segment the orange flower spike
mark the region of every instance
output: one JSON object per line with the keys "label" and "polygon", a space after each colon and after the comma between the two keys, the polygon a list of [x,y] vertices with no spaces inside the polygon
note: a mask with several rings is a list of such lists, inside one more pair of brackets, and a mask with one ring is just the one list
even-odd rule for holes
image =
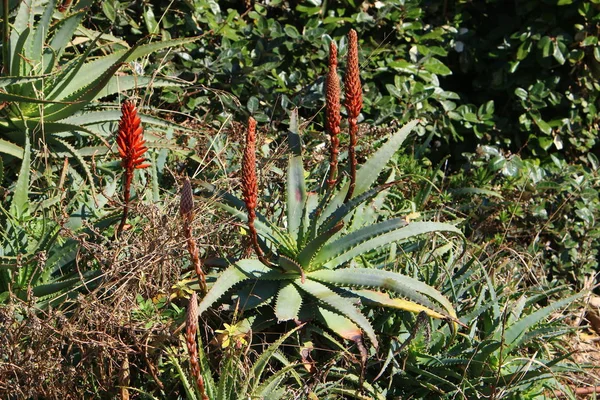
{"label": "orange flower spike", "polygon": [[122,115],[119,124],[118,134],[116,140],[122,167],[125,171],[123,188],[124,206],[122,219],[117,231],[119,234],[123,229],[127,220],[130,198],[130,191],[135,169],[141,169],[149,167],[150,165],[143,156],[147,150],[143,136],[143,129],[141,125],[141,120],[133,103],[129,101],[125,101],[122,105],[121,110]]}
{"label": "orange flower spike", "polygon": [[134,169],[140,169],[149,167],[150,163],[143,163],[147,160],[142,156],[147,150],[143,136],[143,129],[141,125],[141,120],[133,103],[129,101],[125,101],[121,107],[122,115],[119,125],[119,130],[117,138],[117,142],[119,153],[122,159],[122,165],[126,172],[132,173]]}
{"label": "orange flower spike", "polygon": [[258,243],[258,235],[254,223],[256,216],[256,208],[258,200],[258,181],[256,173],[256,121],[251,117],[248,118],[248,127],[246,137],[246,144],[242,160],[242,176],[241,180],[242,188],[242,192],[248,215],[248,225],[250,238],[255,251],[260,261],[266,265],[270,265]]}
{"label": "orange flower spike", "polygon": [[349,136],[349,151],[350,183],[344,202],[345,203],[351,199],[353,194],[356,183],[356,166],[357,164],[355,152],[355,148],[357,141],[358,125],[358,117],[362,108],[362,89],[360,79],[358,49],[358,40],[356,31],[352,29],[348,35],[348,49],[346,74],[344,82],[345,94],[345,106],[348,114]]}
{"label": "orange flower spike", "polygon": [[340,85],[339,78],[337,74],[337,49],[335,42],[331,41],[329,51],[329,69],[326,81],[326,130],[330,137],[331,142],[330,151],[330,167],[329,178],[327,182],[330,187],[334,186],[336,182],[337,169],[339,149],[339,138],[341,118],[340,111]]}

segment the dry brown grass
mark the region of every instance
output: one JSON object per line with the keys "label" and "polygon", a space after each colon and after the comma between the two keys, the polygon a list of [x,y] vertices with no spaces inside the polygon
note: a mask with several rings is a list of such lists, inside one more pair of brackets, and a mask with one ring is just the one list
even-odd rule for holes
{"label": "dry brown grass", "polygon": [[[177,324],[167,318],[161,318],[158,310],[145,314],[139,311],[138,296],[144,299],[156,299],[162,296],[168,297],[173,287],[189,269],[177,206],[175,196],[172,203],[165,208],[139,205],[133,212],[143,218],[141,228],[123,232],[118,240],[110,241],[99,233],[77,237],[81,244],[78,264],[80,269],[100,268],[103,272],[100,284],[86,293],[76,293],[58,309],[39,309],[14,298],[0,310],[0,399],[46,398],[51,399],[112,398],[118,395],[123,363],[128,359],[131,383],[142,378],[148,382],[143,386],[146,391],[158,390],[163,384],[159,378],[158,361],[166,345],[179,343],[172,333]],[[211,248],[203,246],[216,228],[210,222],[209,210],[202,210],[194,222],[194,232],[201,248],[206,251]],[[175,298],[173,301],[185,304],[185,300]]]}

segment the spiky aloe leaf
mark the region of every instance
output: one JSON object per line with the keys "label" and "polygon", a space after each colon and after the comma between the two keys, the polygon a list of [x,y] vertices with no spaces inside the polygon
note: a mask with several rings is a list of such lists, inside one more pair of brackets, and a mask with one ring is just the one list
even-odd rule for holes
{"label": "spiky aloe leaf", "polygon": [[31,83],[41,81],[48,78],[52,75],[41,75],[39,76],[28,76],[24,77],[16,76],[17,77],[10,76],[0,77],[0,88],[3,88],[7,86],[26,83]]}
{"label": "spiky aloe leaf", "polygon": [[445,223],[431,222],[413,222],[407,225],[406,221],[401,218],[396,218],[362,228],[325,245],[318,253],[313,260],[313,267],[334,268],[352,259],[357,256],[393,242],[412,238],[425,233],[442,232],[449,232],[462,235],[461,231],[453,225]]}
{"label": "spiky aloe leaf", "polygon": [[280,399],[284,393],[280,394],[276,393],[277,389],[285,389],[280,386],[285,378],[296,368],[297,368],[299,364],[292,364],[284,367],[276,372],[272,374],[263,382],[250,394],[251,398],[268,399]]}
{"label": "spiky aloe leaf", "polygon": [[325,285],[315,280],[308,279],[302,284],[294,282],[298,288],[316,298],[320,303],[356,323],[367,335],[375,347],[378,347],[378,342],[373,328],[368,320],[354,305],[351,300],[343,297],[338,294]]}
{"label": "spiky aloe leaf", "polygon": [[381,185],[374,188],[362,194],[343,204],[328,217],[319,228],[319,232],[323,232],[325,230],[330,229],[349,215],[353,211],[362,204],[376,197],[381,191],[387,189],[395,183],[392,183]]}
{"label": "spiky aloe leaf", "polygon": [[263,281],[258,285],[246,285],[237,292],[239,304],[242,310],[247,310],[267,304],[277,294],[280,287],[280,283],[275,281]]}
{"label": "spiky aloe leaf", "polygon": [[178,87],[187,85],[187,82],[179,80],[146,76],[136,76],[126,75],[124,76],[113,76],[104,88],[103,87],[93,100],[97,100],[120,92],[125,92],[137,88],[147,88],[154,87],[152,88],[167,87]]}
{"label": "spiky aloe leaf", "polygon": [[288,162],[287,177],[287,183],[286,187],[287,193],[286,197],[287,225],[289,235],[297,242],[302,235],[300,231],[307,194],[305,183],[303,163],[301,149],[301,142],[298,123],[298,112],[296,108],[291,112],[290,121],[290,126],[288,136],[288,141],[291,152]]}
{"label": "spiky aloe leaf", "polygon": [[24,155],[24,149],[21,147],[15,144],[5,140],[1,139],[0,140],[0,153],[4,153],[10,155],[19,159],[22,159]]}
{"label": "spiky aloe leaf", "polygon": [[332,331],[339,336],[347,340],[356,341],[362,339],[362,330],[353,322],[347,318],[339,314],[330,311],[321,307],[317,307],[317,318]]}
{"label": "spiky aloe leaf", "polygon": [[314,239],[307,244],[298,255],[298,260],[301,266],[308,271],[312,270],[311,263],[314,257],[331,238],[344,227],[343,221],[339,221],[339,223],[328,230],[324,232],[319,235]]}
{"label": "spiky aloe leaf", "polygon": [[[367,160],[357,172],[356,179],[356,185],[353,194],[353,198],[362,194],[368,190],[374,183],[389,161],[400,147],[408,135],[418,123],[418,119],[409,122],[403,127],[395,133]],[[349,183],[346,183],[335,195],[327,206],[319,219],[319,226],[337,209],[341,206],[349,188]]]}
{"label": "spiky aloe leaf", "polygon": [[[410,300],[425,306],[428,308],[438,312],[444,312],[455,321],[456,319],[456,313],[449,300],[434,288],[413,278],[393,272],[369,268],[349,268],[351,269],[329,270],[324,269],[312,272],[306,276],[310,279],[341,286],[358,287],[368,287],[388,290],[396,293]],[[443,309],[431,302],[431,299],[442,305]]]}
{"label": "spiky aloe leaf", "polygon": [[504,334],[504,342],[507,346],[502,350],[506,354],[510,353],[514,348],[520,344],[526,331],[528,330],[543,319],[562,308],[569,305],[584,295],[584,293],[579,293],[569,297],[559,300],[524,317],[511,326],[505,329]]}
{"label": "spiky aloe leaf", "polygon": [[[269,240],[279,248],[286,247],[288,255],[293,255],[296,251],[296,243],[288,234],[272,223],[257,211],[257,218],[255,221],[255,226],[259,234]],[[243,222],[247,222],[247,214],[243,201],[232,195],[222,191],[217,190],[214,185],[203,182],[199,184],[206,189],[219,200],[226,202],[214,201],[216,206],[223,209],[239,219]]]}
{"label": "spiky aloe leaf", "polygon": [[216,302],[228,291],[236,285],[244,281],[251,279],[257,279],[262,275],[271,270],[258,260],[249,259],[245,259],[239,261],[225,270],[217,279],[199,305],[198,314],[200,315],[204,312]]}
{"label": "spiky aloe leaf", "polygon": [[275,314],[277,317],[279,322],[291,320],[297,320],[299,317],[299,312],[302,305],[302,296],[298,290],[292,282],[286,282],[282,287],[278,294],[275,309]]}
{"label": "spiky aloe leaf", "polygon": [[29,132],[27,129],[25,140],[25,147],[22,154],[22,161],[17,181],[15,187],[11,207],[11,214],[18,218],[22,217],[28,207],[29,201],[28,203],[30,168],[31,168],[30,161],[30,153],[31,153],[29,137]]}
{"label": "spiky aloe leaf", "polygon": [[[82,66],[79,72],[61,91],[57,99],[63,99],[71,96],[75,93],[81,91],[81,89],[89,85],[89,77],[105,75],[117,64],[124,62],[129,62],[169,47],[174,47],[193,42],[197,40],[197,37],[183,38],[164,41],[159,41],[147,44],[141,44],[131,49],[119,51],[87,63]],[[99,91],[95,91],[93,98]]]}
{"label": "spiky aloe leaf", "polygon": [[304,282],[305,278],[305,273],[302,267],[294,260],[280,254],[278,261],[279,266],[287,272],[300,275],[302,282]]}
{"label": "spiky aloe leaf", "polygon": [[60,139],[56,137],[52,137],[51,140],[59,143],[66,148],[69,153],[76,159],[81,166],[85,172],[91,189],[94,194],[96,193],[96,189],[93,176],[88,164],[85,160],[83,156],[69,143],[64,140]]}
{"label": "spiky aloe leaf", "polygon": [[49,45],[51,56],[44,57],[44,66],[43,70],[47,73],[53,69],[56,60],[60,60],[66,47],[72,40],[75,32],[83,17],[86,13],[84,11],[80,11],[71,15],[70,15],[59,22],[55,28],[54,34],[51,39]]}
{"label": "spiky aloe leaf", "polygon": [[260,384],[260,379],[269,361],[273,355],[285,341],[293,334],[303,327],[301,325],[291,330],[281,337],[267,348],[258,358],[254,363],[250,372],[249,377],[240,393],[246,394],[247,393],[254,393]]}
{"label": "spiky aloe leaf", "polygon": [[371,290],[355,290],[352,292],[359,296],[362,304],[368,306],[381,306],[394,308],[411,312],[417,314],[421,312],[425,312],[425,314],[433,318],[442,319],[448,318],[447,316],[415,302],[408,300],[396,298],[392,299],[388,294]]}
{"label": "spiky aloe leaf", "polygon": [[[58,122],[87,127],[88,129],[93,130],[98,133],[97,126],[107,123],[114,123],[118,122],[121,116],[121,111],[120,110],[104,110],[83,112],[75,114],[60,120]],[[165,129],[169,129],[169,128],[191,132],[192,129],[183,127],[177,124],[167,120],[145,114],[139,114],[141,122],[146,125],[151,125]],[[152,134],[152,132],[148,132],[146,138],[149,142],[161,139],[160,137]]]}
{"label": "spiky aloe leaf", "polygon": [[32,31],[33,37],[26,56],[36,69],[41,70],[42,64],[42,57],[43,47],[50,29],[51,20],[56,4],[56,0],[50,0],[46,5],[44,11],[40,20],[34,27]]}

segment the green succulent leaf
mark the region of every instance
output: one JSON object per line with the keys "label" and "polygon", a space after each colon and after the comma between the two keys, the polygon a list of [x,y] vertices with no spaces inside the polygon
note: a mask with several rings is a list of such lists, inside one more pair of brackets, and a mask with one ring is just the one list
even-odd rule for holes
{"label": "green succulent leaf", "polygon": [[0,153],[4,153],[10,155],[19,159],[22,159],[24,155],[24,149],[21,147],[15,144],[10,142],[3,139],[0,139]]}
{"label": "green succulent leaf", "polygon": [[356,324],[365,332],[375,347],[378,347],[378,342],[373,328],[368,320],[352,302],[350,299],[341,296],[325,285],[315,280],[307,279],[304,283],[298,284],[297,282],[293,283],[301,290],[309,294],[315,298],[321,303],[336,312],[349,319]]}
{"label": "green succulent leaf", "polygon": [[30,170],[31,166],[30,163],[31,151],[29,137],[29,133],[27,130],[25,138],[25,147],[22,154],[22,161],[18,177],[14,191],[14,193],[11,205],[11,213],[18,218],[21,218],[25,213],[28,207],[29,201],[28,194],[29,196]]}
{"label": "green succulent leaf", "polygon": [[368,306],[381,306],[399,309],[402,310],[417,314],[424,311],[429,317],[440,319],[444,319],[449,317],[432,309],[415,302],[408,300],[396,298],[392,299],[388,294],[377,291],[369,290],[356,290],[351,291],[360,298],[362,304]]}
{"label": "green succulent leaf", "polygon": [[339,336],[345,339],[355,341],[362,339],[362,330],[353,322],[349,319],[341,315],[318,306],[317,311],[317,316],[320,321],[332,331]]}
{"label": "green succulent leaf", "polygon": [[504,330],[504,342],[507,346],[503,349],[506,354],[510,353],[515,347],[519,345],[523,338],[525,333],[536,324],[553,313],[557,312],[558,310],[571,304],[584,295],[584,293],[582,292],[557,301],[524,317]]}
{"label": "green succulent leaf", "polygon": [[248,379],[242,389],[241,393],[255,393],[261,382],[261,377],[270,360],[282,344],[292,335],[302,328],[302,325],[301,325],[291,330],[281,337],[267,348],[258,358],[253,365]]}
{"label": "green succulent leaf", "polygon": [[306,191],[303,162],[301,152],[301,142],[298,123],[298,111],[296,109],[292,111],[290,118],[290,127],[288,137],[289,145],[292,153],[289,158],[288,162],[287,179],[287,223],[289,235],[298,243],[302,236],[300,231],[302,223],[307,194]]}
{"label": "green succulent leaf", "polygon": [[302,305],[302,297],[295,285],[291,281],[284,284],[279,292],[275,306],[275,314],[277,317],[279,322],[291,320],[297,320],[299,317],[299,312]]}
{"label": "green succulent leaf", "polygon": [[[456,320],[456,313],[449,300],[434,288],[413,278],[398,273],[370,268],[348,268],[350,269],[328,270],[324,269],[307,274],[307,278],[311,280],[315,280],[329,284],[353,287],[368,287],[372,288],[383,289],[394,292],[411,301],[419,304],[439,313],[444,313],[446,317]],[[431,302],[433,300],[441,305],[443,309]]]}
{"label": "green succulent leaf", "polygon": [[245,259],[239,261],[225,270],[218,278],[204,297],[200,303],[198,311],[199,315],[203,313],[222,297],[222,296],[236,285],[250,279],[257,279],[271,269],[258,260],[249,259]]}
{"label": "green succulent leaf", "polygon": [[409,239],[425,233],[442,232],[449,232],[462,235],[461,231],[453,225],[445,223],[431,222],[414,222],[407,224],[405,220],[401,218],[396,218],[365,227],[344,236],[324,246],[315,257],[313,264],[313,268],[323,267],[328,268],[334,268],[350,260],[359,255],[364,254],[379,247],[390,244],[393,242]]}
{"label": "green succulent leaf", "polygon": [[[398,150],[408,135],[418,123],[418,119],[409,122],[403,127],[391,136],[361,167],[357,172],[356,179],[356,185],[353,194],[353,198],[359,196],[371,188],[389,161]],[[322,214],[319,220],[319,226],[336,210],[342,205],[350,184],[346,183],[334,196]]]}

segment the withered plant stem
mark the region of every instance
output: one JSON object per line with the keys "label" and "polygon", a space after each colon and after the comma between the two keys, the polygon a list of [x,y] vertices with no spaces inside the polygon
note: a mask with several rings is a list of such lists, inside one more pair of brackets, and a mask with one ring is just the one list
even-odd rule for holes
{"label": "withered plant stem", "polygon": [[180,203],[180,212],[183,222],[183,229],[187,244],[187,248],[191,258],[197,277],[202,295],[206,294],[207,290],[206,283],[206,277],[202,267],[202,263],[199,256],[199,251],[196,240],[193,236],[193,228],[192,228],[194,216],[193,208],[194,208],[193,192],[190,181],[187,177],[181,190]]}
{"label": "withered plant stem", "polygon": [[357,121],[362,107],[362,90],[360,80],[357,33],[352,28],[348,35],[347,71],[344,82],[345,96],[345,106],[348,114],[349,136],[349,152],[350,184],[344,202],[349,201],[352,197],[356,184],[356,167],[357,163],[356,159],[355,148],[357,141],[358,125]]}
{"label": "withered plant stem", "polygon": [[200,393],[202,400],[210,400],[206,394],[204,383],[198,358],[198,352],[196,339],[196,335],[198,327],[198,302],[196,293],[194,292],[191,296],[187,311],[186,320],[186,333],[185,337],[190,359],[190,369]]}
{"label": "withered plant stem", "polygon": [[331,41],[329,49],[329,69],[326,81],[326,130],[330,137],[331,142],[330,149],[330,163],[329,178],[327,182],[329,189],[336,185],[337,179],[338,158],[339,150],[339,138],[341,118],[340,111],[340,85],[339,78],[337,74],[337,48],[334,41]]}

